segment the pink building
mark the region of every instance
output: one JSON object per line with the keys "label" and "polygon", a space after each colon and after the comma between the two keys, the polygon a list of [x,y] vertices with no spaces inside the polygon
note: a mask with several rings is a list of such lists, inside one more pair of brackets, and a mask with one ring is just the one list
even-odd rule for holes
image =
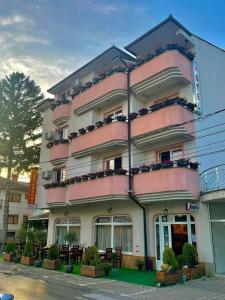
{"label": "pink building", "polygon": [[160,269],[164,247],[169,244],[178,256],[183,246],[186,241],[197,246],[200,261],[205,263],[208,270],[212,271],[215,267],[211,240],[208,210],[209,204],[200,200],[200,178],[197,163],[201,163],[202,170],[209,167],[210,161],[201,157],[197,152],[202,142],[198,140],[201,127],[195,119],[216,109],[219,104],[209,104],[208,89],[215,88],[214,81],[207,72],[207,55],[212,55],[212,71],[215,66],[220,71],[225,64],[224,52],[191,33],[171,16],[126,47],[129,54],[113,46],[48,90],[55,96],[54,100],[47,99],[39,107],[44,113],[43,135],[40,162],[40,172],[38,190],[39,208],[49,208],[49,220],[48,243],[64,243],[65,232],[72,229],[78,233],[81,245],[88,246],[96,244],[101,252],[108,248],[122,247],[124,267],[135,267],[135,258],[140,257],[147,257],[150,267]]}

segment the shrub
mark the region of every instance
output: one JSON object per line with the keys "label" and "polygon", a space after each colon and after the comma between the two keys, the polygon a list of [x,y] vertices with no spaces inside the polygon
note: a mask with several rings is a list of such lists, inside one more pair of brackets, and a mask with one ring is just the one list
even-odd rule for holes
{"label": "shrub", "polygon": [[14,242],[10,241],[8,241],[4,249],[5,252],[8,253],[15,253],[15,246]]}
{"label": "shrub", "polygon": [[197,263],[197,251],[195,246],[191,244],[187,243],[186,242],[183,246],[182,251],[182,255],[183,253],[184,259],[185,261],[188,266],[188,267],[192,267],[196,265]]}
{"label": "shrub", "polygon": [[168,264],[171,268],[171,270],[176,270],[178,268],[178,264],[177,260],[175,256],[175,254],[172,248],[168,246],[166,246],[163,253],[163,264]]}
{"label": "shrub", "polygon": [[83,261],[82,262],[83,265],[92,265],[93,262],[94,264],[98,262],[99,258],[98,248],[95,246],[91,246],[91,248],[90,246],[85,254],[85,257]]}
{"label": "shrub", "polygon": [[23,256],[28,257],[33,257],[33,244],[31,240],[28,240],[25,245],[23,253]]}
{"label": "shrub", "polygon": [[184,256],[182,255],[178,255],[176,258],[178,262],[179,268],[181,268],[186,265],[186,261]]}
{"label": "shrub", "polygon": [[56,244],[52,244],[49,249],[48,252],[48,259],[53,260],[58,259],[59,257],[59,249],[57,245]]}
{"label": "shrub", "polygon": [[40,246],[45,246],[47,242],[47,232],[43,230],[35,230],[34,233],[34,239],[35,243],[42,245]]}

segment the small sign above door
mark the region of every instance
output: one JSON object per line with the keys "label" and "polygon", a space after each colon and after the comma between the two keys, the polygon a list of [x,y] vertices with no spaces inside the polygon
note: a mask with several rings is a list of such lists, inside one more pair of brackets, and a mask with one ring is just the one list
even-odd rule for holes
{"label": "small sign above door", "polygon": [[197,203],[195,203],[187,202],[186,205],[186,210],[191,211],[193,211],[197,212],[199,208]]}

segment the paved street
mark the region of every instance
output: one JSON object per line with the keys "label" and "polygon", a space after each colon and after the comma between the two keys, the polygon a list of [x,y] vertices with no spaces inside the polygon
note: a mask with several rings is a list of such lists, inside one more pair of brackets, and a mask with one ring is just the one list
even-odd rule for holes
{"label": "paved street", "polygon": [[11,263],[0,262],[0,292],[12,292],[15,296],[15,300],[59,300],[86,299],[105,300],[138,299],[143,300],[147,299],[154,300],[162,300],[166,299],[175,300],[191,300],[195,299],[202,300],[225,300],[225,278],[217,277],[196,280],[186,284],[173,286],[165,288],[159,288],[130,284],[111,280],[101,279],[94,279],[85,277],[77,276],[41,269],[33,268]]}

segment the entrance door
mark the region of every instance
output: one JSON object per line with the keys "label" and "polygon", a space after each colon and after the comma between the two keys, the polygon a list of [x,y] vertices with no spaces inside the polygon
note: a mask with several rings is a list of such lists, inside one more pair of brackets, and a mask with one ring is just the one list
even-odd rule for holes
{"label": "entrance door", "polygon": [[182,248],[184,244],[188,242],[188,229],[187,224],[171,224],[172,245],[172,247],[176,256],[181,255],[182,253]]}
{"label": "entrance door", "polygon": [[157,269],[160,269],[162,264],[163,264],[163,253],[165,246],[169,246],[170,247],[172,246],[171,237],[171,226],[169,225],[165,225],[163,224],[160,229],[160,255],[157,259]]}

